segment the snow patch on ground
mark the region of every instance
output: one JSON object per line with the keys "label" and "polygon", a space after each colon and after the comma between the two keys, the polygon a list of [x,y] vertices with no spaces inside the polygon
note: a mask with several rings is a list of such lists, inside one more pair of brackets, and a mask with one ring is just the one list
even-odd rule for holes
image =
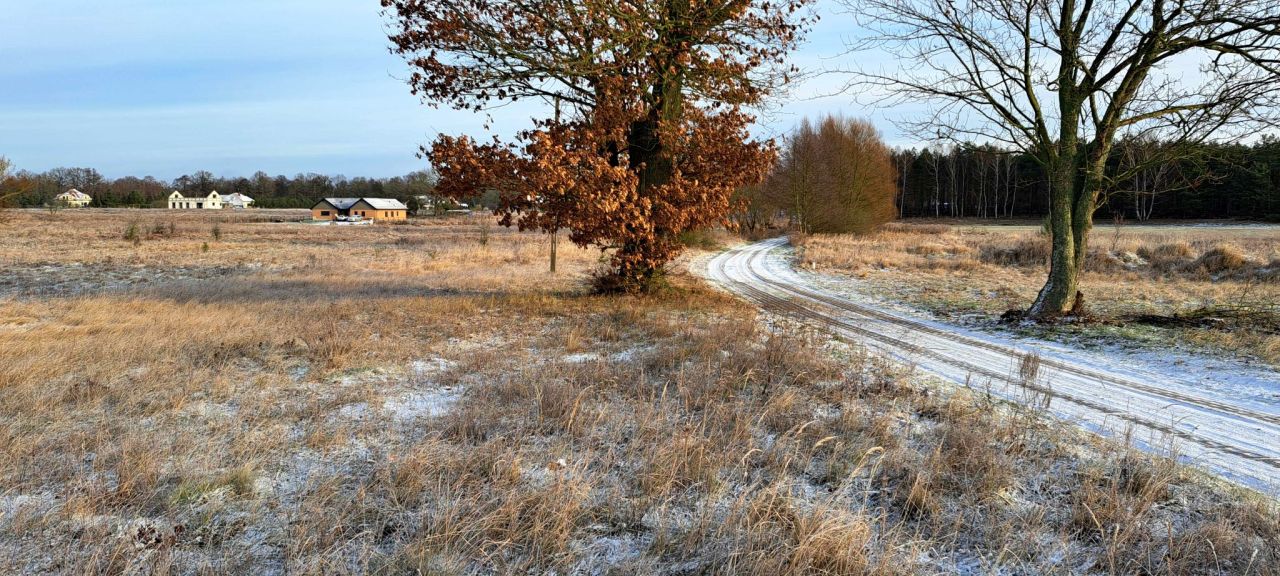
{"label": "snow patch on ground", "polygon": [[454,367],[455,363],[444,358],[436,357],[431,359],[417,360],[413,361],[410,366],[412,371],[415,376],[421,377],[445,372]]}
{"label": "snow patch on ground", "polygon": [[364,402],[345,405],[338,410],[338,416],[342,418],[356,420],[363,419],[368,415],[369,409],[368,404]]}
{"label": "snow patch on ground", "polygon": [[1025,401],[1028,386],[1019,377],[1020,364],[1030,353],[1040,357],[1038,385],[1053,397],[1052,413],[1087,430],[1118,436],[1132,423],[1132,440],[1140,447],[1156,451],[1172,443],[1182,459],[1268,493],[1280,490],[1280,477],[1273,464],[1277,451],[1274,439],[1280,431],[1280,372],[1247,365],[1233,359],[1198,355],[1172,349],[1151,350],[1089,349],[996,331],[986,332],[943,322],[859,291],[854,283],[796,270],[790,250],[779,240],[770,240],[726,252],[709,263],[709,278],[723,286],[755,299],[761,294],[790,301],[841,334],[909,366],[916,367],[963,386],[969,386],[1014,401]]}
{"label": "snow patch on ground", "polygon": [[[372,381],[388,385],[379,389],[385,393],[380,400],[373,400],[372,407],[368,401],[347,404],[336,410],[336,417],[351,420],[361,420],[384,416],[401,423],[413,422],[419,419],[442,416],[450,410],[462,396],[463,390],[457,386],[439,386],[431,378],[453,368],[456,363],[440,357],[413,361],[409,367],[410,379],[397,378],[398,371],[377,368],[343,376],[338,379],[340,385],[355,385]],[[373,414],[375,407],[379,413]]]}
{"label": "snow patch on ground", "polygon": [[438,390],[427,392],[412,392],[384,400],[382,410],[396,420],[402,422],[411,422],[420,418],[437,417],[445,414],[454,406],[461,397],[461,390],[450,387],[444,387]]}
{"label": "snow patch on ground", "polygon": [[[945,323],[934,315],[901,302],[887,299],[875,293],[864,283],[852,278],[797,270],[796,274],[809,284],[854,302],[919,318],[927,318],[950,330],[1007,346],[1036,349],[1043,358],[1070,360],[1086,359],[1090,366],[1135,377],[1160,380],[1162,375],[1183,381],[1195,380],[1197,390],[1212,392],[1216,396],[1233,399],[1251,407],[1264,409],[1280,407],[1280,374],[1262,364],[1248,360],[1187,351],[1172,345],[1158,350],[1121,344],[1092,345],[1086,350],[1067,343],[1011,333],[997,326],[958,326]],[[785,252],[788,258],[792,257],[789,247]]]}
{"label": "snow patch on ground", "polygon": [[652,351],[655,347],[651,345],[639,346],[630,348],[610,355],[609,360],[613,362],[624,363],[632,362],[639,355]]}
{"label": "snow patch on ground", "polygon": [[584,352],[565,355],[560,358],[560,361],[571,364],[580,364],[601,361],[620,363],[625,363],[633,361],[637,356],[653,349],[653,346],[637,346],[617,352],[607,354],[602,352]]}
{"label": "snow patch on ground", "polygon": [[22,493],[0,495],[0,530],[5,528],[21,516],[30,517],[47,515],[57,506],[56,497],[52,492],[43,492],[30,494]]}
{"label": "snow patch on ground", "polygon": [[[653,542],[653,535],[626,534],[604,535],[593,538],[581,545],[582,558],[570,573],[595,575],[611,573],[610,568],[625,564],[640,558]],[[605,529],[602,525],[598,529]]]}
{"label": "snow patch on ground", "polygon": [[561,357],[562,362],[573,364],[580,364],[602,360],[602,356],[596,352],[583,352],[581,353],[569,354]]}
{"label": "snow patch on ground", "polygon": [[276,498],[281,505],[290,506],[309,491],[326,481],[354,476],[358,467],[373,462],[375,452],[362,441],[354,440],[336,449],[324,453],[308,448],[302,448],[288,455],[273,474],[259,476],[254,483],[254,492],[259,498]]}

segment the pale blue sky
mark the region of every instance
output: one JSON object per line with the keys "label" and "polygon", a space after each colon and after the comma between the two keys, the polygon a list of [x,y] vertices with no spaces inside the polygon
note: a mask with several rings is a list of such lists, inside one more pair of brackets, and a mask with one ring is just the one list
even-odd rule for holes
{"label": "pale blue sky", "polygon": [[[377,0],[221,0],[214,2],[183,0],[10,0],[0,21],[0,151],[20,168],[39,171],[58,166],[93,166],[108,176],[151,175],[166,179],[203,169],[229,176],[264,170],[272,174],[308,172],[354,176],[391,176],[427,167],[414,153],[438,132],[482,135],[483,118],[472,113],[430,109],[418,102],[401,79],[408,73],[400,58],[389,53]],[[812,95],[832,92],[843,80],[828,76],[797,86],[788,104],[762,120],[761,134],[782,133],[801,117],[828,111],[873,118],[893,144],[909,144],[884,117],[852,103],[847,95],[812,100]],[[794,60],[804,68],[833,68],[852,22],[820,3],[824,18]],[[534,108],[512,106],[494,114],[500,131],[509,132],[526,126]]]}

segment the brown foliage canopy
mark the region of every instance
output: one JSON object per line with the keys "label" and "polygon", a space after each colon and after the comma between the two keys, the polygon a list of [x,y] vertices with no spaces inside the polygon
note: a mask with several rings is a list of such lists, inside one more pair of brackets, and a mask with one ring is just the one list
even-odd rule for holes
{"label": "brown foliage canopy", "polygon": [[32,184],[29,177],[22,175],[16,176],[11,174],[13,166],[10,160],[4,156],[0,156],[0,209],[8,207],[13,203],[13,198],[26,191]]}
{"label": "brown foliage canopy", "polygon": [[877,130],[867,121],[827,116],[814,124],[805,119],[790,138],[779,163],[761,191],[768,203],[788,213],[803,232],[852,233],[867,233],[897,216],[895,201],[897,191],[890,150],[882,141]]}
{"label": "brown foliage canopy", "polygon": [[479,190],[498,190],[503,224],[549,231],[566,227],[573,242],[610,249],[618,288],[643,288],[678,251],[677,234],[723,222],[729,213],[734,189],[763,180],[776,154],[771,143],[752,140],[747,130],[754,118],[745,111],[789,79],[783,58],[795,45],[808,20],[798,12],[809,0],[546,0],[526,3],[491,0],[382,0],[396,22],[391,41],[413,66],[412,90],[430,104],[477,110],[531,97],[555,103],[555,117],[539,120],[508,142],[479,143],[467,137],[441,136],[424,151],[440,175],[439,191],[444,195],[467,196]]}

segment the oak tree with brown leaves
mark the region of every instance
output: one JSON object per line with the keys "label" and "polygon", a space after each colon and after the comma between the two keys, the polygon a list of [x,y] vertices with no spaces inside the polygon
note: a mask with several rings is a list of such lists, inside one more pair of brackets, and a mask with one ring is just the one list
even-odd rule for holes
{"label": "oak tree with brown leaves", "polygon": [[427,104],[477,111],[532,98],[556,106],[557,114],[536,121],[509,141],[478,142],[472,138],[443,135],[422,150],[440,175],[439,193],[465,197],[479,190],[497,190],[502,224],[550,232],[563,228],[577,245],[595,245],[610,252],[612,268],[596,285],[607,292],[647,290],[680,248],[677,237],[682,232],[726,222],[735,189],[762,181],[776,155],[772,142],[754,140],[747,130],[755,118],[748,112],[788,81],[792,72],[783,61],[810,21],[803,8],[811,0],[382,0],[392,20],[392,50],[404,56],[411,66],[410,86]]}

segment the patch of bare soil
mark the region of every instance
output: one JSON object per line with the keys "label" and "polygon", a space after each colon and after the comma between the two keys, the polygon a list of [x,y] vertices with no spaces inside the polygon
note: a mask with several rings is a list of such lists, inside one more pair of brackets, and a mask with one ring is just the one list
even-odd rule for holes
{"label": "patch of bare soil", "polygon": [[1167,315],[1147,314],[1135,315],[1125,319],[1129,321],[1156,326],[1168,327],[1197,328],[1226,331],[1239,331],[1248,330],[1267,335],[1280,335],[1280,306],[1220,306],[1218,307],[1203,307],[1186,312]]}
{"label": "patch of bare soil", "polygon": [[204,280],[254,272],[260,268],[251,265],[233,266],[164,266],[107,262],[72,263],[50,262],[16,263],[7,267],[4,274],[0,276],[0,297],[9,296],[28,298],[72,296],[145,287],[168,282],[191,280]]}

